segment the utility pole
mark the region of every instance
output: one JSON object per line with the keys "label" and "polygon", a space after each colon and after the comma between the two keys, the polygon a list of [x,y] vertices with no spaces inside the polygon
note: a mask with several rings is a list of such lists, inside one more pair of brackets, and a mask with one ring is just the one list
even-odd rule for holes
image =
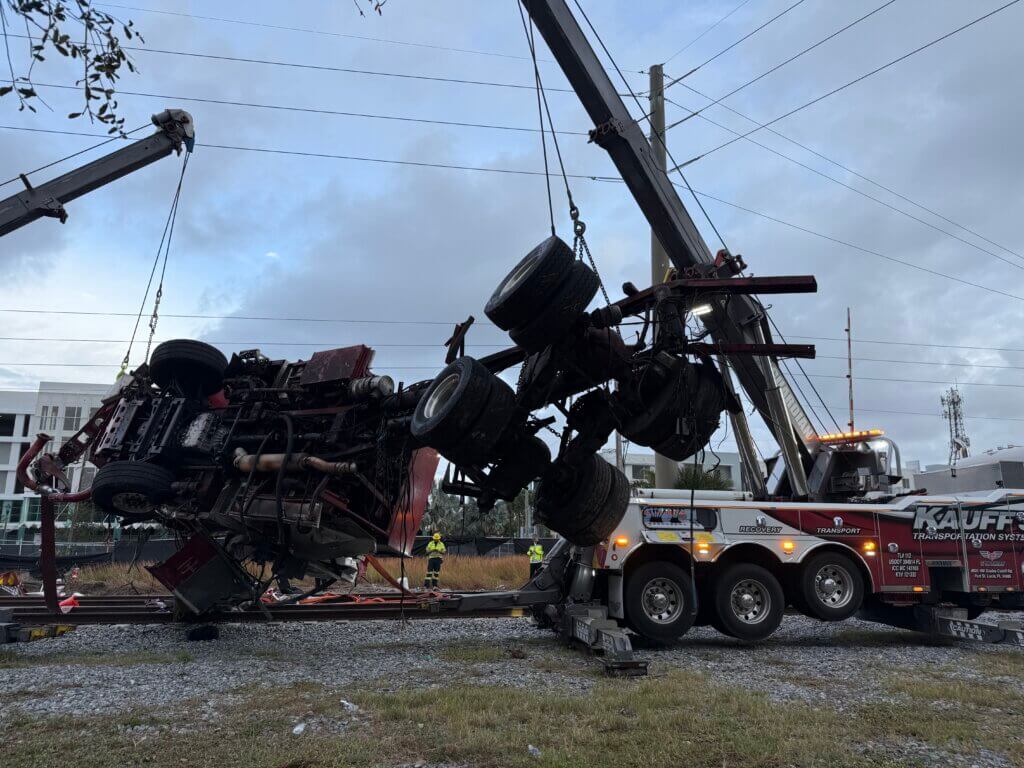
{"label": "utility pole", "polygon": [[[663,65],[655,64],[649,68],[649,107],[651,130],[649,137],[654,163],[664,174],[667,168],[665,125],[664,78]],[[651,235],[651,278],[654,285],[664,282],[670,264],[668,256],[653,229]],[[672,459],[655,453],[655,488],[670,488],[674,485],[678,471],[678,465]]]}
{"label": "utility pole", "polygon": [[852,351],[852,332],[851,311],[849,307],[847,309],[847,322],[845,330],[847,336],[848,358],[847,356],[848,368],[847,376],[849,392],[849,417],[848,428],[851,433],[855,431],[854,404],[853,374]]}

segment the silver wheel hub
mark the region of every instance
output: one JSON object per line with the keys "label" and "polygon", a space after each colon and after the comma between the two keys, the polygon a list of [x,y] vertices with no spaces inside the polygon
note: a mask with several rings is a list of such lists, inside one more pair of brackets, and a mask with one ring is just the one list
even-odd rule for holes
{"label": "silver wheel hub", "polygon": [[526,259],[510,274],[501,288],[499,295],[503,298],[513,291],[522,281],[532,268],[537,257]]}
{"label": "silver wheel hub", "polygon": [[745,579],[735,584],[730,594],[730,606],[736,618],[747,624],[756,624],[762,621],[768,616],[771,609],[771,597],[765,585],[753,579]]}
{"label": "silver wheel hub", "polygon": [[456,390],[460,380],[460,374],[453,372],[444,378],[431,393],[424,406],[424,417],[429,420],[435,416],[451,398]]}
{"label": "silver wheel hub", "polygon": [[682,612],[684,604],[684,598],[678,586],[674,582],[664,578],[655,578],[648,582],[643,590],[641,600],[643,611],[646,617],[656,624],[669,624],[676,620]]}
{"label": "silver wheel hub", "polygon": [[840,608],[846,606],[854,596],[852,587],[853,581],[851,574],[843,566],[836,564],[828,564],[821,567],[815,575],[815,581],[814,585],[816,597],[823,605],[834,608]]}

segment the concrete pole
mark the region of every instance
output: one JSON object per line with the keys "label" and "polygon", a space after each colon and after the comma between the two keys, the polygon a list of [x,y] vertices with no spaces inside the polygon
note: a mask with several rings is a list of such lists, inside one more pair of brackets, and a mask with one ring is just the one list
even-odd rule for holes
{"label": "concrete pole", "polygon": [[[661,64],[651,65],[649,72],[649,105],[651,132],[649,138],[652,151],[652,157],[657,167],[664,172],[667,167],[665,133],[664,72]],[[666,252],[652,229],[651,238],[651,280],[654,285],[664,282],[670,263]],[[674,460],[655,453],[655,487],[664,489],[673,487],[678,474],[678,466]]]}

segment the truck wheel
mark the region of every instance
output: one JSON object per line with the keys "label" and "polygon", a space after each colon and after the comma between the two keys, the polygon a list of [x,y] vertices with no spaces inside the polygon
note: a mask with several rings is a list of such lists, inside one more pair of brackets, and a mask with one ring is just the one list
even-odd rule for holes
{"label": "truck wheel", "polygon": [[484,310],[487,317],[504,331],[525,324],[546,306],[565,278],[575,259],[571,248],[557,236],[551,236],[533,249],[500,283],[488,301]]}
{"label": "truck wheel", "polygon": [[624,596],[624,606],[627,623],[638,634],[656,643],[670,643],[682,637],[691,627],[695,617],[692,582],[689,576],[680,566],[664,561],[653,561],[639,566],[627,579]]}
{"label": "truck wheel", "polygon": [[91,487],[93,502],[103,510],[133,522],[137,522],[152,517],[153,510],[173,496],[172,484],[175,478],[172,472],[157,465],[134,461],[118,461],[106,464],[98,470]]}
{"label": "truck wheel", "polygon": [[413,415],[410,428],[413,436],[457,463],[482,464],[508,425],[515,407],[515,397],[511,388],[475,359],[463,357],[454,361],[439,373],[420,400]]}
{"label": "truck wheel", "polygon": [[577,261],[571,265],[564,281],[546,305],[527,322],[512,329],[509,334],[512,340],[525,350],[533,352],[541,350],[563,338],[572,328],[598,291],[599,283],[596,275],[587,265]]}
{"label": "truck wheel", "polygon": [[203,342],[187,339],[178,339],[164,342],[157,346],[150,357],[149,366],[151,378],[161,389],[167,389],[176,383],[186,394],[206,397],[219,391],[222,387],[224,374],[228,364],[224,355],[216,348]]}
{"label": "truck wheel", "polygon": [[861,607],[864,595],[864,584],[862,575],[854,562],[848,556],[834,552],[824,552],[809,559],[803,566],[799,578],[800,606],[809,615],[824,621],[841,621],[853,616]]}
{"label": "truck wheel", "polygon": [[568,483],[549,475],[542,479],[537,493],[537,520],[563,536],[572,543],[581,546],[591,546],[607,538],[616,528],[626,511],[629,500],[629,482],[618,469],[594,453],[573,476]]}
{"label": "truck wheel", "polygon": [[760,641],[770,636],[781,624],[785,606],[784,593],[777,579],[763,567],[749,563],[737,563],[727,567],[715,578],[713,593],[715,616],[713,624],[720,632],[744,641]]}

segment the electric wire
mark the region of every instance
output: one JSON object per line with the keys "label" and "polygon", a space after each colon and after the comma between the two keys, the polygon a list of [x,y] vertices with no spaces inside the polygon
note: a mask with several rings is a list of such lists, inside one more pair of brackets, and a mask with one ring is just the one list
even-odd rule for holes
{"label": "electric wire", "polygon": [[[739,137],[752,144],[854,193],[878,204],[894,212],[999,260],[1017,269],[1024,269],[1024,265],[1015,262],[915,215],[813,167],[793,157],[773,148],[718,122],[699,115],[705,121]],[[667,97],[666,101],[684,109],[689,108]]]}
{"label": "electric wire", "polygon": [[[1017,301],[1024,301],[1024,296],[1019,295],[984,285],[846,241],[764,213],[702,191],[689,187],[702,210],[707,214],[699,199],[710,200],[818,238],[922,272]],[[318,159],[329,159],[387,165],[494,173],[524,176],[544,176],[544,171],[476,166],[369,157],[318,152],[196,142],[196,147]],[[95,137],[99,134],[18,126],[0,125],[0,129],[63,135],[73,135]],[[623,183],[620,177],[599,175],[567,173],[565,177],[607,183]],[[678,188],[686,188],[677,183],[673,182]]]}
{"label": "electric wire", "polygon": [[663,65],[667,65],[671,60],[687,50],[705,36],[721,24],[747,4],[751,0],[743,0],[731,10],[708,27],[694,38],[688,43],[676,51],[663,61]]}
{"label": "electric wire", "polygon": [[502,52],[460,48],[428,43],[405,41],[310,28],[296,27],[244,20],[210,16],[109,3],[96,3],[97,7],[102,7],[202,20],[241,25],[253,27],[349,39],[386,44],[501,58],[521,60],[527,57]]}
{"label": "electric wire", "polygon": [[[694,116],[700,112],[745,89],[746,88],[833,39],[841,34],[896,2],[896,0],[889,0],[873,10],[840,28],[821,40],[817,42],[739,86],[708,105],[669,126],[666,130],[670,129]],[[685,76],[672,80],[665,90],[681,81]]]}
{"label": "electric wire", "polygon": [[741,139],[802,111],[915,55],[971,27],[1020,2],[1020,0],[1011,0],[1003,5],[951,31],[856,78],[774,118],[745,133],[700,154],[683,163],[678,167],[685,167],[737,142]]}
{"label": "electric wire", "polygon": [[755,35],[802,4],[806,0],[798,0],[776,15],[739,39],[690,70],[675,81],[669,83],[665,88],[666,90],[677,82],[686,78],[720,57]]}

